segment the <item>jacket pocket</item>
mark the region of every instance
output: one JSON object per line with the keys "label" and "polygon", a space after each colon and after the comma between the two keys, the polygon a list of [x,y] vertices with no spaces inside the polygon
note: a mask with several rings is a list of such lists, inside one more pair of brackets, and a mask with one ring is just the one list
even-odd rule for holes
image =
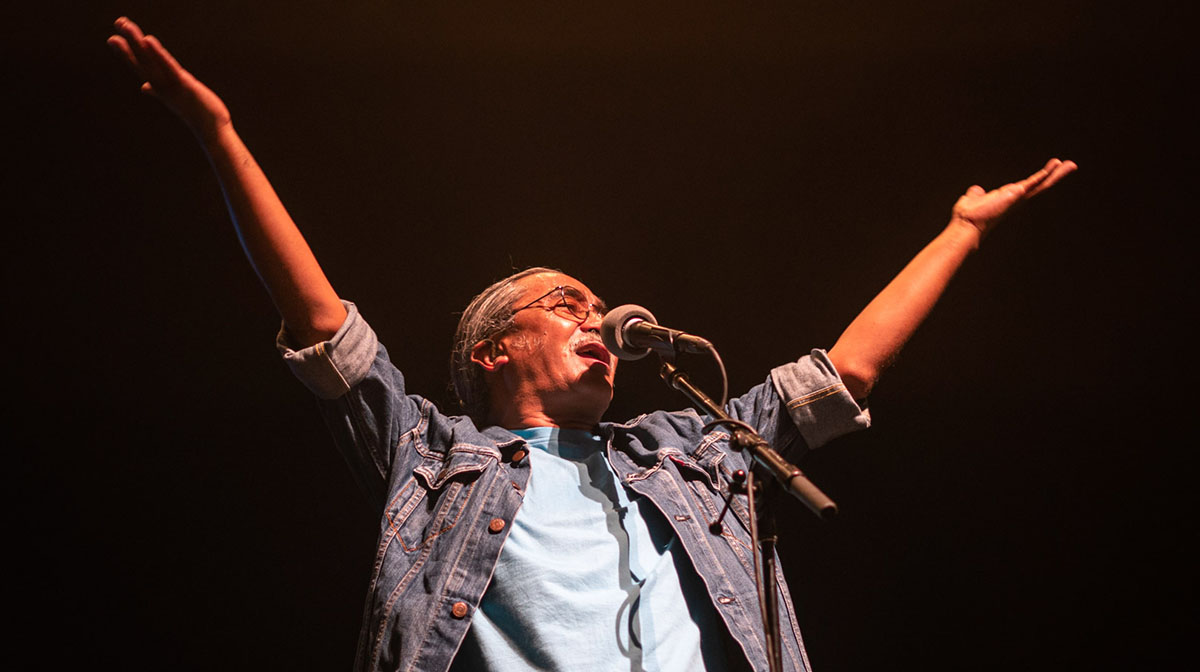
{"label": "jacket pocket", "polygon": [[447,460],[426,459],[413,469],[413,477],[393,498],[385,514],[391,531],[407,553],[423,548],[439,536],[452,530],[459,520],[490,457],[468,450],[450,449]]}

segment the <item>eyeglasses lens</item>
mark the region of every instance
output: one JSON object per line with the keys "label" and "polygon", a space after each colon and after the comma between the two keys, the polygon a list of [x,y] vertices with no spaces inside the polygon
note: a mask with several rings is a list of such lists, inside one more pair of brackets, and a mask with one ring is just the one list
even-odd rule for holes
{"label": "eyeglasses lens", "polygon": [[565,308],[571,315],[577,319],[586,319],[590,311],[591,307],[586,298],[579,290],[569,287],[564,287],[560,290],[561,298],[558,306]]}

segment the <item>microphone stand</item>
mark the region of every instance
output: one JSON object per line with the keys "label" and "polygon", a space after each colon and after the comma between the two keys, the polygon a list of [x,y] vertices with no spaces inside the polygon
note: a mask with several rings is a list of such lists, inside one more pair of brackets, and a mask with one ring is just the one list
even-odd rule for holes
{"label": "microphone stand", "polygon": [[[669,347],[654,348],[662,363],[659,376],[671,387],[681,392],[713,419],[704,429],[719,425],[731,427],[731,443],[734,448],[752,456],[754,461],[774,477],[777,483],[799,499],[823,520],[831,519],[837,512],[836,504],[813,484],[799,469],[785,460],[750,426],[732,418],[710,398],[691,383],[686,373],[678,369],[672,362],[674,351]],[[783,672],[782,651],[778,613],[778,584],[776,578],[775,545],[777,540],[773,510],[764,505],[762,517],[757,514],[756,491],[760,488],[752,469],[736,474],[722,518],[735,492],[744,488],[746,494],[752,545],[757,549],[754,559],[754,569],[770,672]],[[709,527],[716,534],[720,534],[721,523],[720,518]],[[744,485],[738,485],[740,477],[744,478]]]}
{"label": "microphone stand", "polygon": [[726,425],[732,427],[731,442],[735,448],[749,453],[755,461],[776,479],[785,491],[798,498],[821,519],[828,520],[837,514],[837,505],[814,484],[795,466],[786,461],[750,426],[732,418],[710,398],[691,383],[687,374],[663,357],[659,376],[671,387],[681,392],[714,419],[705,426]]}

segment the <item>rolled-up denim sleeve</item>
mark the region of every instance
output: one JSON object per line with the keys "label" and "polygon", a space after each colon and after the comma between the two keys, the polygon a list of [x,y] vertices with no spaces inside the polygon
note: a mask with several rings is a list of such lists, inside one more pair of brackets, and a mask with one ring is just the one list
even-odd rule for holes
{"label": "rolled-up denim sleeve", "polygon": [[276,339],[276,346],[294,375],[321,399],[338,399],[367,376],[378,350],[378,339],[374,331],[360,315],[356,306],[351,302],[343,301],[348,314],[338,331],[328,340],[298,350],[291,348],[285,328],[281,328]]}
{"label": "rolled-up denim sleeve", "polygon": [[778,367],[771,372],[770,378],[791,419],[810,448],[815,448],[835,438],[870,426],[870,415],[868,410],[853,399],[825,351],[816,348],[808,355],[795,362]]}
{"label": "rolled-up denim sleeve", "polygon": [[406,473],[411,469],[410,459],[416,452],[405,453],[398,463],[396,449],[401,435],[428,425],[428,414],[435,412],[431,404],[417,396],[406,394],[403,374],[392,364],[386,349],[353,303],[343,302],[347,310],[346,320],[330,339],[298,350],[290,346],[286,330],[281,330],[277,339],[278,349],[291,370],[319,399],[318,407],[354,477],[373,505],[382,506],[389,478],[394,468]]}

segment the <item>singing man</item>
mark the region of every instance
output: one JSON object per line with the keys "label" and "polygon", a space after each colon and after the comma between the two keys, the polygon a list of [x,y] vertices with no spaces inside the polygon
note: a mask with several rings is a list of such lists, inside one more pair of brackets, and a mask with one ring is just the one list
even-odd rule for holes
{"label": "singing man", "polygon": [[[548,268],[531,268],[494,283],[477,296],[461,316],[451,357],[452,383],[463,408],[451,415],[407,390],[403,376],[357,306],[339,298],[267,179],[235,131],[224,102],[131,21],[121,17],[108,43],[143,79],[142,89],[162,101],[196,134],[212,163],[245,251],[284,320],[277,346],[294,373],[315,393],[338,446],[379,512],[379,539],[356,660],[357,670],[598,670],[767,670],[767,660],[755,587],[745,497],[737,495],[720,534],[707,528],[724,503],[734,471],[750,468],[722,428],[702,431],[707,419],[694,411],[653,412],[621,424],[600,421],[612,398],[617,362],[598,335],[607,305],[582,280]],[[816,349],[769,372],[764,382],[729,402],[727,409],[794,462],[803,452],[870,423],[864,402],[883,371],[930,311],[959,267],[1009,207],[1048,188],[1075,169],[1075,163],[1053,159],[1029,178],[989,191],[974,185],[954,204],[949,223],[852,322],[829,351]],[[783,575],[779,576],[779,608],[785,669],[810,669]]]}

